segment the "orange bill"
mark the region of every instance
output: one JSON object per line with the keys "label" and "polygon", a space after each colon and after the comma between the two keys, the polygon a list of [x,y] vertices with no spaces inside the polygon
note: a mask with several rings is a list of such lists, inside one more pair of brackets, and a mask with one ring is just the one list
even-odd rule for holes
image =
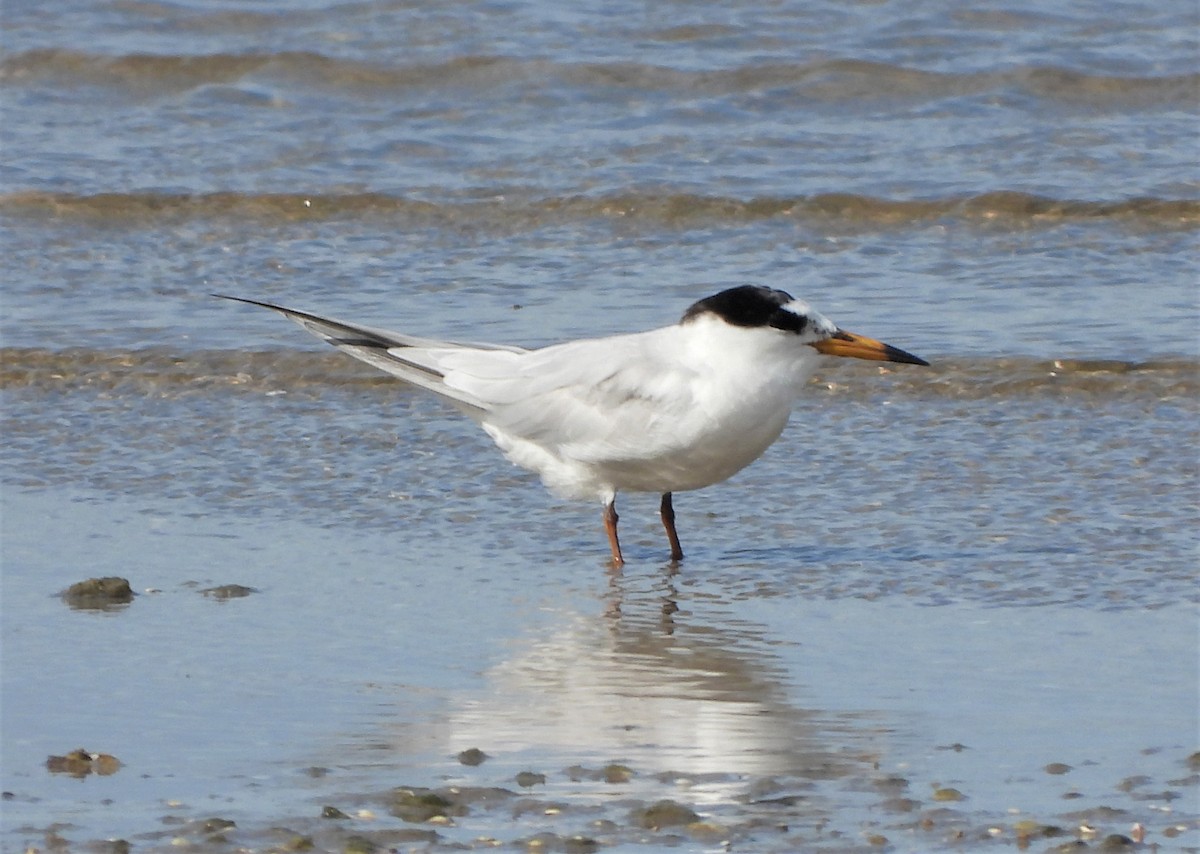
{"label": "orange bill", "polygon": [[879,361],[885,361],[921,365],[929,365],[925,360],[899,349],[873,339],[839,329],[831,338],[816,342],[811,345],[823,354]]}

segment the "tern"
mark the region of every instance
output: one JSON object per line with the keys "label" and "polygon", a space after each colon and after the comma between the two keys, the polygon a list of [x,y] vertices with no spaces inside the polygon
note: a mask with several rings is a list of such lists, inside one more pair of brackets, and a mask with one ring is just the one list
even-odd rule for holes
{"label": "tern", "polygon": [[927,361],[879,341],[841,329],[806,303],[779,289],[746,285],[722,291],[692,304],[676,324],[636,333],[577,340],[535,349],[506,345],[435,340],[336,320],[266,302],[218,294],[214,296],[275,310],[349,355],[439,396],[480,425],[512,463],[537,473],[549,490],[563,498],[600,500],[614,567],[624,563],[618,535],[615,499],[620,490],[661,494],[660,514],[674,562],[683,558],[672,501],[672,493],[698,489],[726,480],[758,458],[781,435],[793,407],[822,354],[927,366]]}

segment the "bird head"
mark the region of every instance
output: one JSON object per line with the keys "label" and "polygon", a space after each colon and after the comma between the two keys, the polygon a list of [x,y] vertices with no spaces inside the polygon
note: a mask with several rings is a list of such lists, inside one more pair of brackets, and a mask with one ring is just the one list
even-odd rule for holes
{"label": "bird head", "polygon": [[914,355],[874,339],[841,329],[802,300],[794,298],[784,291],[760,286],[746,285],[726,290],[696,302],[682,315],[681,324],[708,314],[714,315],[733,326],[751,328],[759,327],[773,329],[798,336],[801,343],[809,345],[822,354],[878,361],[925,365],[930,363]]}

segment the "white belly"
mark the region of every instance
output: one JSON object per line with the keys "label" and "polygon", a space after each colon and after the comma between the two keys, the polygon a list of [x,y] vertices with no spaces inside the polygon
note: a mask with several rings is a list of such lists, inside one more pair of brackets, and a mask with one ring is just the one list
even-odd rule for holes
{"label": "white belly", "polygon": [[612,461],[596,466],[596,474],[600,480],[611,483],[615,490],[654,492],[679,492],[702,488],[727,479],[756,460],[778,438],[787,422],[788,412],[784,411],[771,418],[749,424],[740,422],[729,429],[713,431],[698,437],[688,448],[653,459]]}

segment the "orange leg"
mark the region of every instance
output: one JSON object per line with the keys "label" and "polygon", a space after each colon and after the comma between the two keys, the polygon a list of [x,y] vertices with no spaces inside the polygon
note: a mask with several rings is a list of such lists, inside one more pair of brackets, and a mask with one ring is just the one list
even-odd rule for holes
{"label": "orange leg", "polygon": [[619,517],[615,509],[615,497],[604,505],[603,519],[611,549],[613,565],[618,567],[624,564],[618,538],[617,525]]}
{"label": "orange leg", "polygon": [[671,561],[681,561],[684,556],[676,530],[675,523],[675,515],[672,502],[672,494],[668,492],[663,494],[660,509],[660,513],[671,547]]}

